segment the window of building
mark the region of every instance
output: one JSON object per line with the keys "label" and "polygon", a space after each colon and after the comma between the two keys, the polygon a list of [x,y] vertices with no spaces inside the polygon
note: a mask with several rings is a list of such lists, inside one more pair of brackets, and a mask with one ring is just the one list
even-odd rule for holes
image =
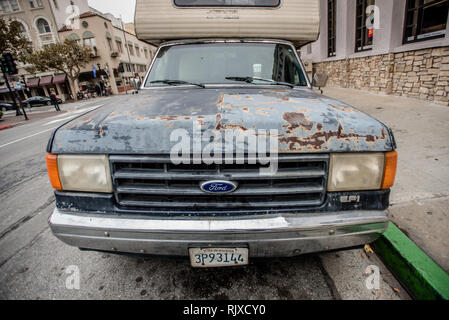
{"label": "window of building", "polygon": [[280,5],[280,0],[174,0],[175,5],[185,7],[200,7],[208,6],[229,7],[235,6],[254,7],[276,7]]}
{"label": "window of building", "polygon": [[76,41],[79,45],[81,40],[80,38],[77,34],[73,33],[69,35],[68,38],[69,40]]}
{"label": "window of building", "polygon": [[45,19],[41,18],[39,18],[36,23],[38,30],[40,34],[50,33],[51,31],[49,24]]}
{"label": "window of building", "polygon": [[369,26],[369,18],[373,18],[375,17],[370,17],[369,12],[367,15],[367,10],[369,6],[375,6],[375,0],[357,0],[356,17],[356,44],[355,51],[357,52],[372,49],[374,34],[374,26],[373,28],[374,20]]}
{"label": "window of building", "polygon": [[118,52],[121,53],[123,52],[122,42],[117,40],[116,39],[116,43],[118,50]]}
{"label": "window of building", "polygon": [[94,50],[95,55],[97,54],[96,47],[96,41],[94,35],[89,31],[85,31],[83,34],[83,42],[85,46],[90,47]]}
{"label": "window of building", "polygon": [[140,48],[137,46],[135,46],[135,49],[137,57],[140,57]]}
{"label": "window of building", "polygon": [[404,43],[406,43],[434,38],[443,37],[445,36],[446,25],[448,17],[449,4],[449,0],[407,0],[406,9],[406,14],[404,36]]}
{"label": "window of building", "polygon": [[20,11],[20,8],[17,0],[0,0],[0,5],[4,13],[7,13],[16,11]]}
{"label": "window of building", "polygon": [[28,34],[27,30],[22,22],[16,21],[12,21],[11,23],[11,27],[13,25],[18,28],[23,35],[28,36]]}
{"label": "window of building", "polygon": [[58,5],[57,0],[53,0],[54,7],[57,9],[59,9]]}
{"label": "window of building", "polygon": [[110,51],[113,51],[113,44],[112,39],[108,39],[110,38],[107,39]]}
{"label": "window of building", "polygon": [[30,6],[32,8],[39,8],[43,7],[42,0],[29,0]]}
{"label": "window of building", "polygon": [[148,58],[148,51],[145,47],[144,49],[144,55],[147,60]]}
{"label": "window of building", "polygon": [[134,48],[132,44],[130,42],[128,45],[130,55],[134,55],[134,49],[132,48]]}
{"label": "window of building", "polygon": [[328,57],[332,57],[336,55],[336,0],[328,0]]}

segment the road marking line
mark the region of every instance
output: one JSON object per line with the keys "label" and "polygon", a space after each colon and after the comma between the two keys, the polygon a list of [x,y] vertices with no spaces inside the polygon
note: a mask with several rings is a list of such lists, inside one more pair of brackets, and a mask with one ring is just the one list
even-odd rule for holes
{"label": "road marking line", "polygon": [[[77,114],[85,112],[88,112],[100,107],[104,105],[97,105],[99,106],[87,107],[89,108],[80,109],[68,112],[70,114],[71,114],[70,116],[63,118],[50,121],[44,124],[42,124],[42,126],[46,126],[54,123],[66,120],[68,120],[76,116]],[[58,117],[60,116],[55,116]]]}
{"label": "road marking line", "polygon": [[46,126],[54,123],[66,120],[73,118],[76,115],[72,115],[70,116],[65,118],[59,119],[54,120],[46,123],[41,126]]}
{"label": "road marking line", "polygon": [[2,148],[12,144],[35,136],[41,134],[55,129],[59,127],[54,127],[31,135],[18,139],[2,145],[0,145],[0,148]]}

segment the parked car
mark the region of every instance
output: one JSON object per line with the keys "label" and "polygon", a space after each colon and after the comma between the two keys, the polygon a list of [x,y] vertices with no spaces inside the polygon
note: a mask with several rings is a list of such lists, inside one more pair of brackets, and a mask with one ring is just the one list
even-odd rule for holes
{"label": "parked car", "polygon": [[[297,47],[317,39],[319,31],[319,0],[263,1],[264,7],[227,10],[220,0],[207,0],[200,3],[221,4],[213,13],[218,18],[208,19],[203,9],[182,10],[181,5],[196,6],[192,0],[176,0],[176,4],[146,0],[137,0],[136,30],[139,37],[152,43],[160,43],[138,95],[127,96],[78,117],[54,131],[47,146],[47,167],[56,198],[56,208],[48,221],[53,234],[69,245],[92,250],[146,254],[189,256],[192,267],[219,267],[246,265],[252,257],[285,257],[357,246],[375,241],[386,229],[389,221],[389,195],[395,179],[397,157],[395,140],[391,129],[362,111],[315,92],[312,86],[323,87],[319,77],[311,83],[297,53]],[[274,11],[265,3],[283,4]]]}
{"label": "parked car", "polygon": [[8,110],[15,110],[12,102],[1,101],[0,104],[0,110],[4,112]]}
{"label": "parked car", "polygon": [[[48,105],[48,106],[52,104],[51,99],[47,97],[37,96],[24,100],[20,102],[31,107],[35,106]],[[59,97],[58,99],[58,103],[61,104],[62,102],[62,101]]]}

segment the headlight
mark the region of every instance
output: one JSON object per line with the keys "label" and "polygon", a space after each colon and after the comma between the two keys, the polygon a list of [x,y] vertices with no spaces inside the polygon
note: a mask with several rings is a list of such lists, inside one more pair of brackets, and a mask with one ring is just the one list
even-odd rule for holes
{"label": "headlight", "polygon": [[108,157],[105,155],[57,155],[57,165],[60,182],[60,186],[62,190],[71,191],[95,192],[108,193],[112,193],[112,185]]}
{"label": "headlight", "polygon": [[384,173],[385,161],[385,153],[348,153],[346,154],[331,154],[330,161],[330,167],[328,185],[328,191],[351,191],[374,190],[381,190]]}

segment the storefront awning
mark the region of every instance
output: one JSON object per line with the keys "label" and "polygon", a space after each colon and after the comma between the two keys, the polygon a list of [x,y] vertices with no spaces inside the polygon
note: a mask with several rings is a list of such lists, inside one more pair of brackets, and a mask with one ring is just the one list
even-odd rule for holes
{"label": "storefront awning", "polygon": [[53,77],[53,84],[56,84],[65,83],[66,79],[66,75],[64,74],[58,74]]}
{"label": "storefront awning", "polygon": [[53,77],[54,76],[45,76],[41,78],[40,81],[39,85],[42,86],[51,85]]}
{"label": "storefront awning", "polygon": [[39,86],[39,80],[41,79],[37,78],[30,78],[32,79],[28,79],[27,83],[27,87],[31,88],[35,88]]}

